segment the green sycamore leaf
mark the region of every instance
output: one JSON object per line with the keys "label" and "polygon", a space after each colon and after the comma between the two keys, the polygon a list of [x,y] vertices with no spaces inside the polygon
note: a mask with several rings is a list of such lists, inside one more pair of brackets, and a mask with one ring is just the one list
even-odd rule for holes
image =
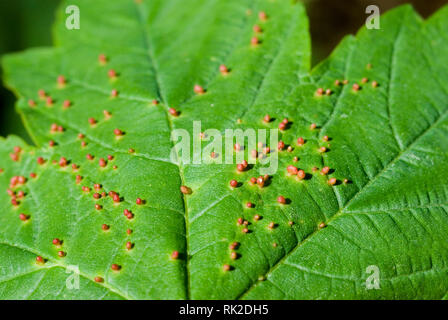
{"label": "green sycamore leaf", "polygon": [[[17,107],[37,147],[25,145],[19,138],[13,136],[0,140],[0,298],[7,299],[437,299],[448,298],[448,63],[448,6],[424,22],[408,5],[382,15],[380,30],[361,29],[357,36],[346,37],[329,58],[310,71],[310,43],[306,13],[301,3],[279,0],[188,0],[146,0],[79,1],[81,29],[68,30],[65,25],[67,1],[60,8],[54,31],[55,47],[34,49],[4,58],[5,81],[18,96]],[[278,170],[260,187],[249,180],[261,176],[261,160],[239,173],[235,164],[189,163],[171,157],[174,144],[171,134],[182,128],[194,138],[193,121],[201,121],[201,132],[207,129],[276,129],[285,117],[290,121],[278,137],[287,145],[282,151],[273,143],[267,159],[278,159]],[[304,180],[288,173],[287,168],[292,165],[307,172]],[[119,192],[120,202],[107,195],[95,200],[94,193]],[[205,88],[205,94],[196,94],[193,89],[196,84]],[[182,194],[180,186],[188,186],[192,194]],[[228,184],[233,178],[240,183],[236,189]],[[228,67],[228,74],[220,73],[220,64]],[[106,63],[99,63],[99,54],[106,55]],[[285,205],[277,202],[279,195],[287,199]],[[180,112],[177,117],[170,114],[170,107]],[[320,174],[323,167],[331,168],[327,175]],[[125,209],[132,212],[131,220],[123,214]],[[248,222],[248,226],[238,224],[239,217]],[[116,77],[108,77],[110,69],[116,70]],[[272,117],[270,122],[262,121],[266,113]],[[46,98],[39,97],[38,90],[45,90]],[[66,83],[58,83],[58,76],[63,75]],[[252,37],[258,37],[259,44],[251,44]],[[380,282],[371,281],[377,271]],[[331,90],[319,96],[318,89]],[[30,98],[37,105],[29,107]],[[296,143],[303,136],[305,144]]]}

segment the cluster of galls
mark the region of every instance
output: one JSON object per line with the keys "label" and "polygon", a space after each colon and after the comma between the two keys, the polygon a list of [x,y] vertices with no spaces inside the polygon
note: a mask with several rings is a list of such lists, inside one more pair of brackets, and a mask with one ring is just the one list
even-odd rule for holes
{"label": "cluster of galls", "polygon": [[[25,176],[19,175],[17,176],[13,176],[10,180],[9,188],[6,191],[10,198],[10,202],[12,206],[16,208],[20,206],[21,202],[25,199],[26,193],[22,188],[27,184],[28,180]],[[20,160],[21,153],[23,152],[21,147],[17,146],[13,148],[13,153],[10,154],[12,160],[16,162]],[[29,220],[30,216],[29,214],[21,213],[19,215],[19,219],[23,221]],[[32,172],[29,176],[33,179],[37,177],[36,173]],[[0,173],[2,173],[4,169],[0,169]],[[18,190],[16,189],[21,188]]]}
{"label": "cluster of galls", "polygon": [[[253,47],[257,47],[261,42],[258,35],[263,32],[262,28],[258,25],[253,26],[253,31],[256,35],[251,38],[250,42]],[[205,88],[198,84],[195,84],[193,88],[193,92],[198,95],[202,95],[207,92]],[[219,65],[219,71],[223,76],[227,76],[230,71],[228,67],[224,64]],[[168,109],[169,114],[174,117],[178,117],[180,114],[179,110],[175,109],[173,106]],[[263,22],[268,19],[267,15],[264,11],[260,11],[258,15],[260,21]],[[158,104],[156,100],[154,104]],[[284,124],[285,127],[288,124]],[[213,154],[211,158],[214,158]]]}
{"label": "cluster of galls", "polygon": [[[39,99],[46,101],[46,106],[51,107],[54,105],[55,101],[45,90],[39,88],[38,93]],[[55,123],[50,126],[50,133],[60,133],[65,131],[64,127]],[[57,76],[57,87],[61,89],[65,87],[67,83],[67,79],[62,75]],[[112,81],[117,79],[119,75],[113,68],[107,71],[107,75]],[[126,133],[117,127],[113,132],[116,138],[116,139],[120,139]],[[100,65],[107,65],[108,58],[104,54],[100,54],[98,58]],[[69,100],[63,100],[62,105],[64,109],[71,107],[73,103]],[[90,117],[88,121],[91,127],[95,127],[98,122],[95,118]],[[85,135],[81,133],[77,136],[82,140],[81,147],[85,147],[88,143],[83,140]],[[106,120],[112,117],[111,111],[104,110],[103,113]],[[37,102],[31,98],[28,102],[28,105],[33,108],[37,106]],[[118,92],[116,89],[112,89],[111,93],[111,97],[118,97]],[[56,146],[56,142],[50,139],[49,144],[50,148]],[[100,166],[104,167],[106,163],[105,163],[104,158],[101,162]],[[18,158],[18,155],[12,154],[13,160]],[[134,152],[133,149],[129,149],[130,154]],[[158,104],[158,101],[154,100],[154,104]]]}
{"label": "cluster of galls", "polygon": [[[319,97],[324,95],[328,96],[332,95],[333,91],[330,89],[318,88],[315,93],[316,94],[314,95]],[[342,86],[340,85],[345,85],[349,84],[349,80],[346,79],[342,80],[336,79],[334,82],[334,86],[337,87]],[[357,92],[362,89],[362,86],[358,83],[356,82],[352,84],[352,90],[353,92]],[[373,88],[377,88],[379,86],[378,82],[374,80],[370,83]],[[365,84],[369,82],[368,78],[365,77],[360,80],[361,84]],[[371,64],[368,64],[367,67],[369,69],[371,68]]]}
{"label": "cluster of galls", "polygon": [[[299,181],[306,180],[309,176],[302,167],[301,169],[296,165],[291,164],[286,167],[287,176],[294,177]],[[277,147],[278,152],[286,151],[290,153],[296,148],[299,150],[308,142],[302,137],[298,137],[295,146],[287,145],[283,141],[279,141]],[[260,188],[266,187],[267,183],[272,177],[267,175],[256,177],[250,177],[248,182],[252,185],[256,185]],[[240,216],[236,222],[243,234],[247,234],[251,232],[250,228],[251,222]],[[257,146],[263,151],[253,150],[249,153],[255,160],[261,156],[266,156],[272,151],[268,146],[260,145]],[[322,137],[322,142],[316,151],[322,154],[328,152],[330,145],[328,142],[332,139],[326,135]],[[245,160],[236,165],[236,174],[249,170],[248,162]],[[279,206],[289,205],[291,200],[280,194],[276,199]],[[238,188],[244,184],[236,179],[231,179],[229,183],[231,189]],[[282,130],[286,130],[291,121],[285,117],[278,126]],[[320,171],[321,176],[328,176],[332,171],[329,166],[324,166]],[[327,180],[328,186],[335,186],[339,180],[332,177]],[[274,229],[279,225],[272,221],[267,224],[268,229]],[[235,144],[233,149],[238,152],[244,149],[240,144]],[[269,115],[265,115],[262,122],[269,123],[272,119]],[[246,209],[252,209],[256,206],[251,202],[246,202]],[[254,223],[263,218],[258,214],[254,214],[253,219]],[[231,259],[234,260],[240,256],[231,250]],[[225,264],[222,268],[226,271],[233,269],[229,264]],[[317,125],[313,122],[309,127],[310,130],[317,130]],[[316,174],[320,169],[314,166],[311,171]],[[293,156],[292,161],[296,163],[300,160],[297,156]],[[326,226],[325,222],[321,222],[318,226],[320,229]],[[294,221],[288,221],[289,228],[294,225]],[[349,182],[348,178],[343,180],[344,185]],[[275,241],[273,245],[275,249],[278,245]]]}
{"label": "cluster of galls", "polygon": [[[251,39],[251,45],[254,46],[258,46],[261,42],[258,36],[259,33],[260,35],[263,31],[262,28],[258,25],[254,25],[253,28],[253,32],[257,35],[254,35]],[[263,22],[267,20],[267,15],[264,11],[260,11],[258,15],[260,21]]]}
{"label": "cluster of galls", "polygon": [[[110,197],[115,204],[125,201],[116,191],[100,192],[101,184],[94,184],[93,200]],[[290,164],[287,168],[287,173],[292,176],[296,176],[299,181],[307,178],[304,170]],[[249,180],[251,184],[263,188],[270,177],[267,175],[256,178],[252,176]],[[256,35],[251,38],[251,44],[256,47],[261,43],[257,35],[263,32],[259,25],[254,25],[253,30]],[[45,100],[48,107],[53,106],[54,100],[43,90],[39,90],[38,95],[41,100]],[[237,242],[232,242],[229,247],[231,260],[236,260],[239,256],[235,250],[241,245]],[[249,222],[239,217],[236,224],[242,227],[241,232],[249,233]],[[266,146],[261,154],[256,150],[252,150],[251,154],[254,158],[266,156],[271,150]],[[332,95],[332,89],[317,88],[315,96]],[[290,125],[290,120],[285,117],[277,127],[282,131],[287,130]],[[106,159],[100,158],[98,163],[101,168],[105,168],[114,156],[109,155]],[[248,170],[248,164],[246,160],[236,166],[237,172],[243,172]],[[194,94],[203,95],[207,91],[197,83],[193,88]],[[281,140],[278,144],[278,151],[282,151],[286,148],[287,152],[292,152],[293,146],[287,146]],[[11,190],[12,204],[18,205],[17,198],[25,196],[20,191],[16,194]],[[64,132],[64,128],[56,124],[51,124],[50,133]],[[221,64],[218,71],[224,76],[228,75],[230,71],[226,65]],[[118,78],[118,74],[113,68],[106,73],[112,81]],[[58,76],[57,83],[60,88],[64,87],[67,82],[64,76]],[[280,194],[276,201],[281,205],[286,205],[290,201]],[[128,209],[124,209],[123,213],[126,218],[130,220],[134,218],[134,213]],[[112,131],[117,140],[126,133],[117,128]],[[20,157],[20,148],[10,155],[13,161],[18,161]],[[185,195],[191,194],[191,188],[182,185],[179,190]],[[104,54],[100,54],[98,60],[101,65],[106,65],[108,59]],[[70,162],[62,156],[58,163],[61,168],[67,166]],[[233,178],[229,183],[231,188],[237,188],[242,184]],[[173,108],[169,108],[168,113],[175,117],[179,116],[180,112]],[[78,134],[82,147],[86,146],[84,133]],[[88,121],[91,127],[95,127],[99,121],[89,117]],[[69,108],[73,103],[65,99],[62,104],[63,108]],[[259,12],[260,21],[267,21],[266,12]],[[304,146],[305,140],[300,136],[297,140],[297,146]],[[121,270],[121,266],[112,263],[111,268],[114,272]],[[171,258],[175,260],[179,258],[179,251],[172,251]],[[328,166],[321,169],[321,175],[327,175],[330,170]],[[125,244],[126,250],[132,250],[134,244],[129,241]],[[334,85],[348,84],[347,80],[336,80]],[[105,119],[109,119],[112,115],[108,110],[103,111]],[[334,177],[328,180],[328,185],[335,185],[337,181]],[[264,115],[263,121],[268,124],[272,118],[268,115]],[[60,246],[62,242],[57,238],[52,241],[55,246]],[[118,91],[112,88],[111,97],[118,97]],[[83,179],[81,175],[76,175],[76,183],[80,184]],[[92,192],[89,187],[83,185],[82,190],[87,193]],[[104,223],[101,227],[103,231],[108,231],[110,226]],[[273,229],[277,226],[275,222],[269,222],[268,228]],[[227,271],[232,269],[231,265],[225,264],[222,270]],[[262,218],[258,213],[252,217],[255,222]],[[37,103],[33,100],[29,100],[29,107],[35,107]],[[355,92],[361,88],[356,82],[352,87]],[[140,205],[144,204],[144,200],[137,198],[135,204]],[[87,153],[86,160],[93,161],[95,157]],[[254,208],[254,203],[246,202],[246,208]],[[40,263],[46,262],[40,255],[36,260]],[[18,183],[22,181],[26,182],[23,177],[15,177]],[[99,276],[94,279],[97,283],[105,280]],[[319,152],[327,152],[326,146],[321,146]],[[95,204],[95,210],[103,210],[100,204]],[[40,165],[45,163],[45,159],[37,158]],[[65,252],[59,250],[58,255],[61,257],[65,256]],[[28,220],[28,216],[21,214],[21,220]],[[374,80],[371,87],[377,87],[378,83]],[[316,124],[311,124],[310,130],[316,129]],[[241,147],[236,143],[235,150],[240,151]],[[72,164],[73,170],[78,170],[79,166]],[[127,229],[128,236],[132,233],[132,229]],[[55,145],[54,141],[50,141],[50,147]],[[293,225],[294,221],[288,221],[289,226]],[[366,83],[369,81],[365,78],[361,82]],[[158,101],[154,99],[153,104],[157,105]],[[329,139],[326,135],[323,140],[328,141]],[[129,153],[134,153],[134,149],[130,149]],[[324,222],[318,227],[325,227]],[[293,161],[297,162],[298,158],[294,157]],[[313,168],[313,172],[317,171],[317,168]],[[276,242],[272,246],[277,247]],[[344,182],[349,181],[345,178]]]}
{"label": "cluster of galls", "polygon": [[14,146],[13,153],[10,153],[10,157],[12,161],[18,162],[20,159],[20,155],[22,151],[21,147],[17,146],[15,148]]}
{"label": "cluster of galls", "polygon": [[[47,107],[53,107],[55,103],[55,100],[44,90],[39,88],[38,92],[38,96],[39,100],[45,101]],[[63,75],[59,75],[57,79],[57,87],[61,89],[65,87],[67,83],[66,79]],[[72,103],[70,100],[66,99],[62,101],[62,108],[65,109],[71,107]],[[37,102],[33,99],[29,99],[28,102],[29,107],[33,108],[37,106]]]}
{"label": "cluster of galls", "polygon": [[[25,186],[28,180],[25,176],[13,176],[10,180],[10,184],[7,190],[8,195],[11,197],[11,203],[14,207],[18,207],[21,203],[20,201],[25,198],[26,194],[24,190],[14,190]],[[124,198],[120,196],[118,192],[113,191],[105,192],[101,184],[95,183],[92,188],[84,185],[81,188],[84,193],[89,193],[93,190],[92,196],[95,201],[103,198],[110,197],[115,204],[124,202]],[[62,258],[66,256],[67,252],[62,249],[63,241],[58,238],[54,238],[52,242],[55,247],[59,249],[57,253],[58,257]],[[65,157],[60,157],[60,160],[53,160],[52,163],[62,168],[67,167],[71,162]],[[22,151],[21,147],[16,146],[11,154],[11,159],[14,161],[20,161],[20,158]],[[128,209],[124,209],[123,213],[129,220],[134,218],[134,213]],[[49,161],[40,156],[36,158],[37,165],[41,166],[47,163]],[[30,219],[30,214],[20,213],[19,219],[25,222]],[[125,244],[126,251],[132,250],[135,244],[128,240]],[[36,256],[36,263],[41,264],[45,264],[47,260],[41,256]],[[145,204],[145,201],[140,197],[135,200],[136,205],[140,206]],[[80,175],[77,175],[75,179],[76,184],[80,184],[84,178]],[[121,270],[121,266],[112,263],[111,269],[115,271]],[[110,228],[110,226],[106,224],[102,224],[101,229],[107,232]],[[104,282],[103,278],[99,276],[95,276],[94,281],[99,282]],[[80,167],[73,163],[71,166],[74,171],[77,171]],[[96,202],[95,207],[96,210],[101,210],[104,208]],[[30,173],[30,178],[36,178],[37,176],[35,172]],[[132,229],[127,229],[126,232],[128,235],[132,235]],[[105,159],[100,159],[99,164],[101,166]],[[88,155],[87,158],[93,160],[94,156]],[[114,160],[113,156],[109,155],[108,160]],[[4,171],[1,168],[1,173]],[[52,128],[56,128],[54,125]]]}
{"label": "cluster of galls", "polygon": [[[304,179],[308,176],[304,170],[297,167],[293,165],[289,165],[286,169],[288,175],[291,176],[296,176],[299,181]],[[321,169],[321,174],[325,176],[326,175],[330,172],[330,167],[326,166]],[[301,136],[297,140],[297,146],[302,147],[306,142]],[[336,184],[338,179],[334,178],[330,178],[327,183],[332,186]],[[328,148],[324,146],[320,146],[322,147],[319,147],[319,152],[323,153],[327,152]],[[331,139],[327,136],[325,136],[321,139],[325,142],[327,142]],[[316,166],[312,168],[313,173],[318,171],[319,170]],[[296,162],[298,161],[298,157],[294,157],[292,161]],[[311,129],[315,129],[315,124],[311,124]],[[344,178],[344,182],[348,182],[348,180]]]}
{"label": "cluster of galls", "polygon": [[[112,199],[113,203],[117,204],[125,202],[124,198],[117,192],[113,191],[105,192],[102,188],[101,184],[96,183],[93,187],[92,197],[95,201],[106,198]],[[70,161],[66,157],[62,157],[58,160],[53,160],[52,163],[62,168],[71,165],[73,171],[78,171],[80,166]],[[56,101],[45,90],[41,89],[37,91],[39,99],[45,101],[47,107],[53,107]],[[25,196],[24,191],[14,192],[11,188],[8,192],[12,199],[11,201],[14,206],[19,206],[19,199]],[[114,159],[114,155],[108,155],[107,158],[98,158],[98,166],[105,169]],[[50,127],[50,134],[63,133],[65,130],[63,126],[53,123]],[[12,179],[12,186],[14,187],[26,183],[26,178],[19,176]],[[67,81],[63,74],[57,77],[57,87],[62,88],[66,87]],[[119,73],[113,69],[109,69],[107,75],[111,81],[115,81],[119,77]],[[121,129],[117,128],[113,130],[114,139],[121,139],[126,133]],[[17,146],[11,156],[12,161],[19,161],[21,149]],[[199,95],[205,94],[206,90],[201,85],[195,85],[193,91]],[[104,66],[108,63],[108,59],[105,54],[100,54],[98,57],[99,64]],[[79,133],[78,138],[81,142],[81,148],[87,147],[86,137],[84,133]],[[124,209],[123,214],[129,220],[134,219],[134,213],[129,209]],[[88,124],[93,128],[98,125],[98,120],[92,117],[88,118]],[[69,100],[62,100],[62,108],[67,109],[74,104]],[[219,69],[222,75],[226,75],[230,72],[225,65],[221,65]],[[104,120],[110,119],[113,115],[109,110],[103,110]],[[191,189],[186,186],[181,186],[180,190],[184,194],[191,194]],[[128,240],[125,245],[126,250],[132,250],[135,244]],[[119,93],[117,89],[112,89],[110,94],[111,98],[118,97]],[[144,205],[146,201],[141,198],[136,198],[135,203],[139,206]],[[32,108],[37,107],[37,101],[30,99],[27,104]],[[114,271],[120,271],[122,267],[117,264],[112,264],[110,268]],[[81,188],[84,193],[90,193],[92,189],[84,184]],[[37,164],[43,165],[48,161],[41,157],[37,157]],[[53,244],[60,248],[62,245],[62,241],[55,237]],[[169,113],[174,116],[178,116],[180,113],[173,108],[169,108]],[[179,253],[177,250],[171,253],[171,259],[179,259]],[[105,232],[109,231],[111,226],[107,224],[102,224],[101,229]],[[36,259],[37,263],[43,264],[47,261],[39,255]],[[75,179],[76,184],[80,184],[83,180],[82,176],[78,174]],[[103,210],[102,204],[94,203],[95,210],[99,211]],[[29,220],[29,216],[21,212],[20,219],[24,221]],[[87,154],[85,158],[89,161],[93,161],[96,157],[91,154]],[[67,253],[61,250],[57,252],[59,257],[65,257]],[[56,142],[50,139],[49,144],[50,148],[56,146]],[[102,277],[98,276],[93,279],[98,282],[105,281]],[[132,235],[132,228],[126,230],[127,235]],[[129,154],[135,153],[134,148],[129,148]],[[153,100],[153,105],[159,105],[158,100]],[[117,169],[117,165],[113,165],[113,169]],[[34,172],[30,176],[35,177]]]}

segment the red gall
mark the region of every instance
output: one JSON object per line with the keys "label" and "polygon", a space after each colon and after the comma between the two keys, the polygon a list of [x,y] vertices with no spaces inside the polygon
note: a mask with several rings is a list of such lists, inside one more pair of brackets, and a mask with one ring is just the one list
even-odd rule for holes
{"label": "red gall", "polygon": [[230,244],[229,247],[230,250],[234,250],[238,248],[240,244],[238,242],[234,242]]}
{"label": "red gall", "polygon": [[107,58],[105,54],[99,54],[98,59],[99,63],[102,65],[106,64],[107,62]]}
{"label": "red gall", "polygon": [[112,115],[110,111],[107,110],[103,110],[103,114],[106,119],[110,119]]}
{"label": "red gall", "polygon": [[241,145],[239,143],[235,143],[234,148],[235,151],[239,152],[241,149]]}
{"label": "red gall", "polygon": [[46,100],[46,105],[50,107],[51,106],[52,106],[54,102],[52,98],[51,97],[47,97]]}
{"label": "red gall", "polygon": [[278,147],[278,151],[282,151],[285,147],[285,143],[283,141],[279,141],[278,144],[277,149]]}
{"label": "red gall", "polygon": [[63,75],[59,75],[57,79],[57,83],[60,85],[65,85],[66,83],[66,79]]}
{"label": "red gall", "polygon": [[204,94],[205,92],[205,91],[203,87],[199,85],[195,85],[194,88],[194,92],[197,94]]}
{"label": "red gall", "polygon": [[59,165],[60,167],[64,167],[66,166],[68,162],[66,158],[65,157],[61,157],[59,161]]}
{"label": "red gall", "polygon": [[117,264],[112,264],[111,267],[112,270],[115,271],[119,271],[121,268],[122,267]]}
{"label": "red gall", "polygon": [[277,198],[277,202],[281,204],[286,204],[286,200],[284,196],[278,196]]}
{"label": "red gall", "polygon": [[220,71],[222,75],[227,75],[228,73],[228,69],[223,63],[221,66],[220,64],[219,71]]}
{"label": "red gall", "polygon": [[38,94],[39,98],[43,99],[46,98],[46,93],[43,89],[39,89],[41,90],[38,90]]}
{"label": "red gall", "polygon": [[292,175],[297,175],[298,171],[298,168],[294,166],[290,165],[287,168],[287,172]]}
{"label": "red gall", "polygon": [[117,74],[115,70],[114,69],[110,69],[108,72],[108,77],[111,78],[116,78]]}
{"label": "red gall", "polygon": [[264,185],[265,181],[264,177],[261,176],[257,178],[257,184],[261,189]]}
{"label": "red gall", "polygon": [[106,167],[107,163],[107,162],[104,158],[100,158],[99,161],[99,166],[103,168]]}
{"label": "red gall", "polygon": [[176,117],[178,116],[178,112],[177,110],[173,108],[169,108],[168,112],[169,110],[169,112],[172,116]]}
{"label": "red gall", "polygon": [[189,187],[185,186],[181,186],[180,189],[183,194],[191,194],[191,189]]}

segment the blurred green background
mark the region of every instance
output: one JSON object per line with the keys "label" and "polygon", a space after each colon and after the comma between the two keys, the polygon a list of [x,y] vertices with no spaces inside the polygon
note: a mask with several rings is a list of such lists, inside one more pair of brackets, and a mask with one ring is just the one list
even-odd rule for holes
{"label": "blurred green background", "polygon": [[[310,20],[313,52],[313,64],[317,63],[326,57],[339,42],[344,35],[353,34],[364,24],[366,18],[365,9],[368,5],[376,4],[382,13],[403,3],[411,3],[422,16],[426,17],[448,2],[447,0],[359,0],[304,0]],[[61,0],[0,0],[0,56],[6,53],[20,51],[30,47],[51,45],[51,28],[54,18],[54,13]],[[15,134],[32,143],[21,121],[20,116],[14,111],[15,96],[0,83],[0,135],[5,136],[9,134]],[[76,5],[76,0],[72,1]]]}

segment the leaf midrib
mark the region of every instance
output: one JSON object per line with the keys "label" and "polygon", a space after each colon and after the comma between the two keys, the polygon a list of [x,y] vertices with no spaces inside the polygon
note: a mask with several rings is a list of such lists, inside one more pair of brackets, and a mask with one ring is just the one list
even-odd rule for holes
{"label": "leaf midrib", "polygon": [[[146,25],[141,7],[135,0],[134,3],[137,13],[139,24],[141,28],[144,40],[144,44],[148,60],[153,69],[154,77],[156,83],[157,93],[161,101],[166,108],[169,108],[168,103],[161,86],[157,64],[152,49],[151,41],[146,29]],[[186,299],[190,299],[190,285],[189,262],[189,245],[188,236],[189,232],[187,198],[185,194],[181,193],[181,196],[184,209],[185,246],[186,250],[185,259],[185,295]],[[174,149],[174,143],[171,138],[171,134],[173,131],[173,124],[165,108],[165,116],[169,127],[170,135],[171,148]],[[185,185],[185,180],[182,163],[180,161],[177,166],[178,168],[179,176],[181,180],[181,185],[179,185],[179,190],[182,185]]]}

